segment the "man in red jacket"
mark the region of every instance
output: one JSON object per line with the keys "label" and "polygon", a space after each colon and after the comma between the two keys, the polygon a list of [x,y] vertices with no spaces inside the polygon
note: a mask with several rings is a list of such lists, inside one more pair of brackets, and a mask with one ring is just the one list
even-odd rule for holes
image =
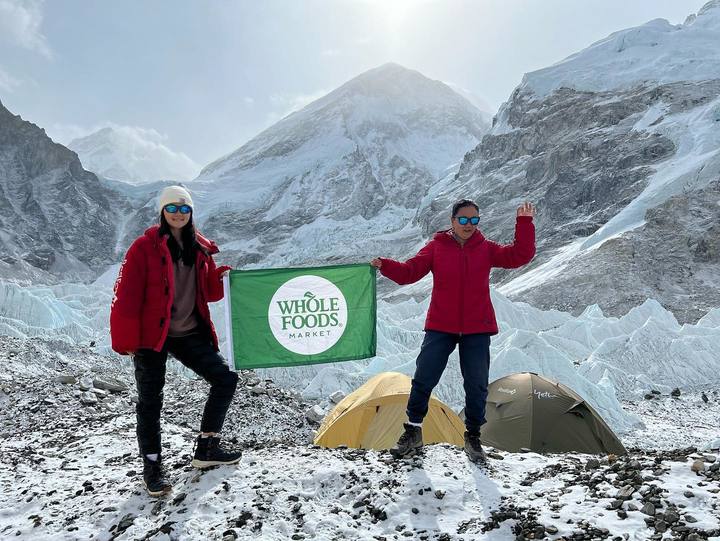
{"label": "man in red jacket", "polygon": [[518,268],[531,261],[535,253],[534,206],[526,201],[517,210],[514,244],[500,245],[486,239],[477,228],[479,221],[479,207],[474,201],[463,199],[452,206],[451,229],[439,232],[415,256],[404,263],[385,258],[376,258],[371,262],[383,275],[401,285],[417,282],[429,272],[433,272],[433,289],[425,326],[426,333],[417,361],[407,408],[408,422],[397,444],[390,452],[396,457],[408,456],[422,447],[422,422],[428,410],[429,399],[447,364],[449,355],[458,346],[466,399],[465,413],[466,417],[465,450],[469,458],[476,462],[486,461],[480,440],[480,428],[485,422],[485,417],[490,355],[490,337],[498,332],[497,324],[489,292],[489,275],[492,267]]}

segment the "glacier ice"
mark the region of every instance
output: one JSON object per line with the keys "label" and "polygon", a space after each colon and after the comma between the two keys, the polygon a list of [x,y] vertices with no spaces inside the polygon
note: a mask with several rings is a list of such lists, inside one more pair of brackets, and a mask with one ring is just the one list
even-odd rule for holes
{"label": "glacier ice", "polygon": [[[518,371],[533,371],[566,384],[586,399],[617,432],[629,431],[640,424],[639,419],[623,410],[618,398],[638,398],[651,389],[666,391],[673,387],[688,387],[720,381],[720,309],[712,310],[696,324],[680,326],[672,315],[657,302],[649,300],[620,317],[606,317],[597,306],[590,306],[578,317],[557,310],[544,311],[521,302],[511,302],[493,289],[492,296],[501,332],[492,339],[490,380]],[[259,376],[272,378],[277,384],[301,391],[308,397],[325,397],[338,390],[348,393],[376,373],[391,370],[412,375],[422,339],[430,283],[427,279],[406,288],[396,288],[378,299],[378,356],[369,360],[286,368],[258,369]],[[109,343],[109,307],[117,266],[112,266],[91,285],[71,284],[23,287],[9,282],[0,282],[0,333],[22,338],[42,337],[62,340],[70,344],[85,345],[94,340],[97,351],[113,355]],[[439,397],[458,410],[465,404],[457,351],[454,352],[436,392]],[[210,306],[224,348],[224,312],[222,302]]]}

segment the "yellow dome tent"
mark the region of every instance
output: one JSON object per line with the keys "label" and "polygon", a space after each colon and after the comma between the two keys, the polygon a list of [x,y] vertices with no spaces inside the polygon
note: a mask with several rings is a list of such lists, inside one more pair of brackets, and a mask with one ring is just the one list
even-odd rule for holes
{"label": "yellow dome tent", "polygon": [[[325,447],[333,448],[343,445],[353,448],[374,449],[388,449],[394,446],[403,430],[403,423],[407,421],[406,408],[412,380],[406,375],[394,372],[385,372],[375,376],[341,401],[325,418],[315,438],[315,444]],[[451,408],[432,396],[430,400],[428,413],[423,422],[423,444],[446,442],[462,447],[464,443],[464,424]]]}

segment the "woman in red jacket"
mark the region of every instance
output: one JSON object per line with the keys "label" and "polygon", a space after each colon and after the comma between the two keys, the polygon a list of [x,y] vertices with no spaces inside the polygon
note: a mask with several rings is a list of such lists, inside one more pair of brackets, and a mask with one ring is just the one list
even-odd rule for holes
{"label": "woman in red jacket", "polygon": [[422,422],[428,410],[429,399],[447,364],[449,355],[458,346],[466,399],[466,417],[465,450],[471,460],[480,462],[486,460],[480,441],[480,426],[484,424],[490,356],[490,339],[498,330],[489,290],[489,275],[492,267],[516,268],[527,264],[535,255],[534,206],[526,202],[518,208],[514,244],[500,245],[486,239],[477,228],[479,221],[479,206],[471,200],[460,200],[452,208],[451,229],[436,233],[431,241],[412,258],[404,263],[385,258],[376,258],[370,263],[385,276],[399,284],[409,284],[418,281],[429,272],[433,272],[433,289],[425,326],[426,333],[417,361],[407,408],[408,422],[397,444],[390,452],[399,458],[414,453],[422,446]]}
{"label": "woman in red jacket", "polygon": [[192,219],[193,203],[189,192],[180,186],[169,186],[162,191],[159,198],[159,224],[151,227],[131,245],[121,266],[114,290],[110,319],[112,346],[116,352],[133,357],[138,391],[137,416],[137,435],[140,451],[144,461],[144,482],[150,495],[160,495],[169,491],[171,486],[162,467],[160,421],[167,356],[168,352],[211,384],[209,396],[205,405],[192,465],[199,468],[239,462],[242,453],[222,449],[218,436],[236,388],[238,377],[228,366],[219,352],[217,335],[210,317],[208,302],[218,301],[223,298],[222,275],[229,267],[216,267],[212,256],[219,251],[216,245],[196,232]]}

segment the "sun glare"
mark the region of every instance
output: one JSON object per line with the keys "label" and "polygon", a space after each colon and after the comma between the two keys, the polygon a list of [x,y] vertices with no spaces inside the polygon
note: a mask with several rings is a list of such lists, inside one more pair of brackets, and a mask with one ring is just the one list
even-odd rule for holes
{"label": "sun glare", "polygon": [[420,4],[417,0],[380,0],[372,3],[377,17],[386,30],[395,32],[401,29],[409,18],[411,18],[414,5]]}

